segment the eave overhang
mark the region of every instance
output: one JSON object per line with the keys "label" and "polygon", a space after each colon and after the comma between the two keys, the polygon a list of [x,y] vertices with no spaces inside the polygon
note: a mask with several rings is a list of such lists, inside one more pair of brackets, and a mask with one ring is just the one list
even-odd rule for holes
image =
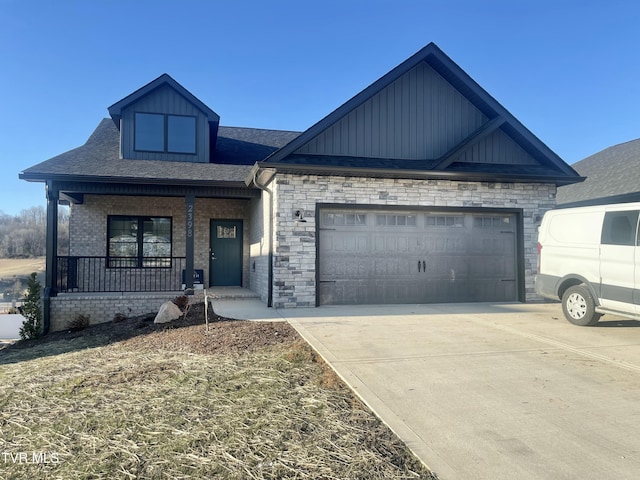
{"label": "eave overhang", "polygon": [[257,162],[245,181],[246,185],[251,185],[256,175],[260,175],[262,170],[270,170],[274,174],[281,173],[285,174],[329,176],[333,175],[342,176],[398,179],[466,181],[479,182],[534,183],[550,183],[559,186],[567,185],[584,181],[587,177],[556,175],[537,175],[497,173],[453,171],[418,170],[408,169],[391,170],[380,168],[359,168],[332,166],[305,165],[265,162]]}
{"label": "eave overhang", "polygon": [[21,172],[18,178],[32,182],[53,182],[60,192],[70,197],[79,194],[126,195],[137,196],[183,196],[188,193],[192,193],[199,197],[236,198],[257,198],[261,195],[259,190],[248,186],[242,181],[224,182],[220,181],[202,180],[167,179],[85,176],[81,175],[47,174],[27,173]]}

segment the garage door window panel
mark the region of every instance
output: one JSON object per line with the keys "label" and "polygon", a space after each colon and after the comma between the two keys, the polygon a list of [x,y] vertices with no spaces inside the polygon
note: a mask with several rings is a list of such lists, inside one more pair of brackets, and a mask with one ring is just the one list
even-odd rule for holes
{"label": "garage door window panel", "polygon": [[415,227],[417,224],[417,216],[408,214],[377,214],[376,217],[376,226],[398,226]]}

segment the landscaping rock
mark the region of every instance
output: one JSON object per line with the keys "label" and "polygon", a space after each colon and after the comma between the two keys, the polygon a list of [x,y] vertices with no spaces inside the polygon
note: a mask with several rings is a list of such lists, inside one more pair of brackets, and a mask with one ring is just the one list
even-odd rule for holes
{"label": "landscaping rock", "polygon": [[154,323],[167,323],[174,320],[178,319],[182,316],[182,312],[172,301],[167,301],[161,306],[159,311],[154,320]]}

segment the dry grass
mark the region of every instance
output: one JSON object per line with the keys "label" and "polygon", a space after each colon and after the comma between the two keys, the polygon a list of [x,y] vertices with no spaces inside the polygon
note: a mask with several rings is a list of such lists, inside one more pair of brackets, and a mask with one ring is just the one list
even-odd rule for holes
{"label": "dry grass", "polygon": [[19,276],[20,277],[26,277],[33,272],[45,272],[45,257],[37,257],[35,258],[20,259],[4,258],[0,258],[0,278]]}
{"label": "dry grass", "polygon": [[[46,358],[38,355],[39,348],[7,349],[0,354],[0,478],[23,479],[206,479],[271,479],[290,478],[357,479],[430,478],[429,473],[394,435],[353,396],[302,340],[295,339],[288,343],[257,349],[245,354],[205,354],[143,346],[126,341],[85,348],[92,343],[81,337],[48,344]],[[30,461],[34,452],[47,452],[51,463],[12,463],[12,458],[1,453],[26,453]],[[69,342],[79,342],[71,349]]]}

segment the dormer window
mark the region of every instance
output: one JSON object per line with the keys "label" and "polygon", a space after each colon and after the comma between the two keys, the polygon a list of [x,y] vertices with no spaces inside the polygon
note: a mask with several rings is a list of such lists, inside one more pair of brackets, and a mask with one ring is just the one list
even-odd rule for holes
{"label": "dormer window", "polygon": [[196,154],[196,116],[189,116],[135,112],[135,151],[141,151],[167,153]]}

